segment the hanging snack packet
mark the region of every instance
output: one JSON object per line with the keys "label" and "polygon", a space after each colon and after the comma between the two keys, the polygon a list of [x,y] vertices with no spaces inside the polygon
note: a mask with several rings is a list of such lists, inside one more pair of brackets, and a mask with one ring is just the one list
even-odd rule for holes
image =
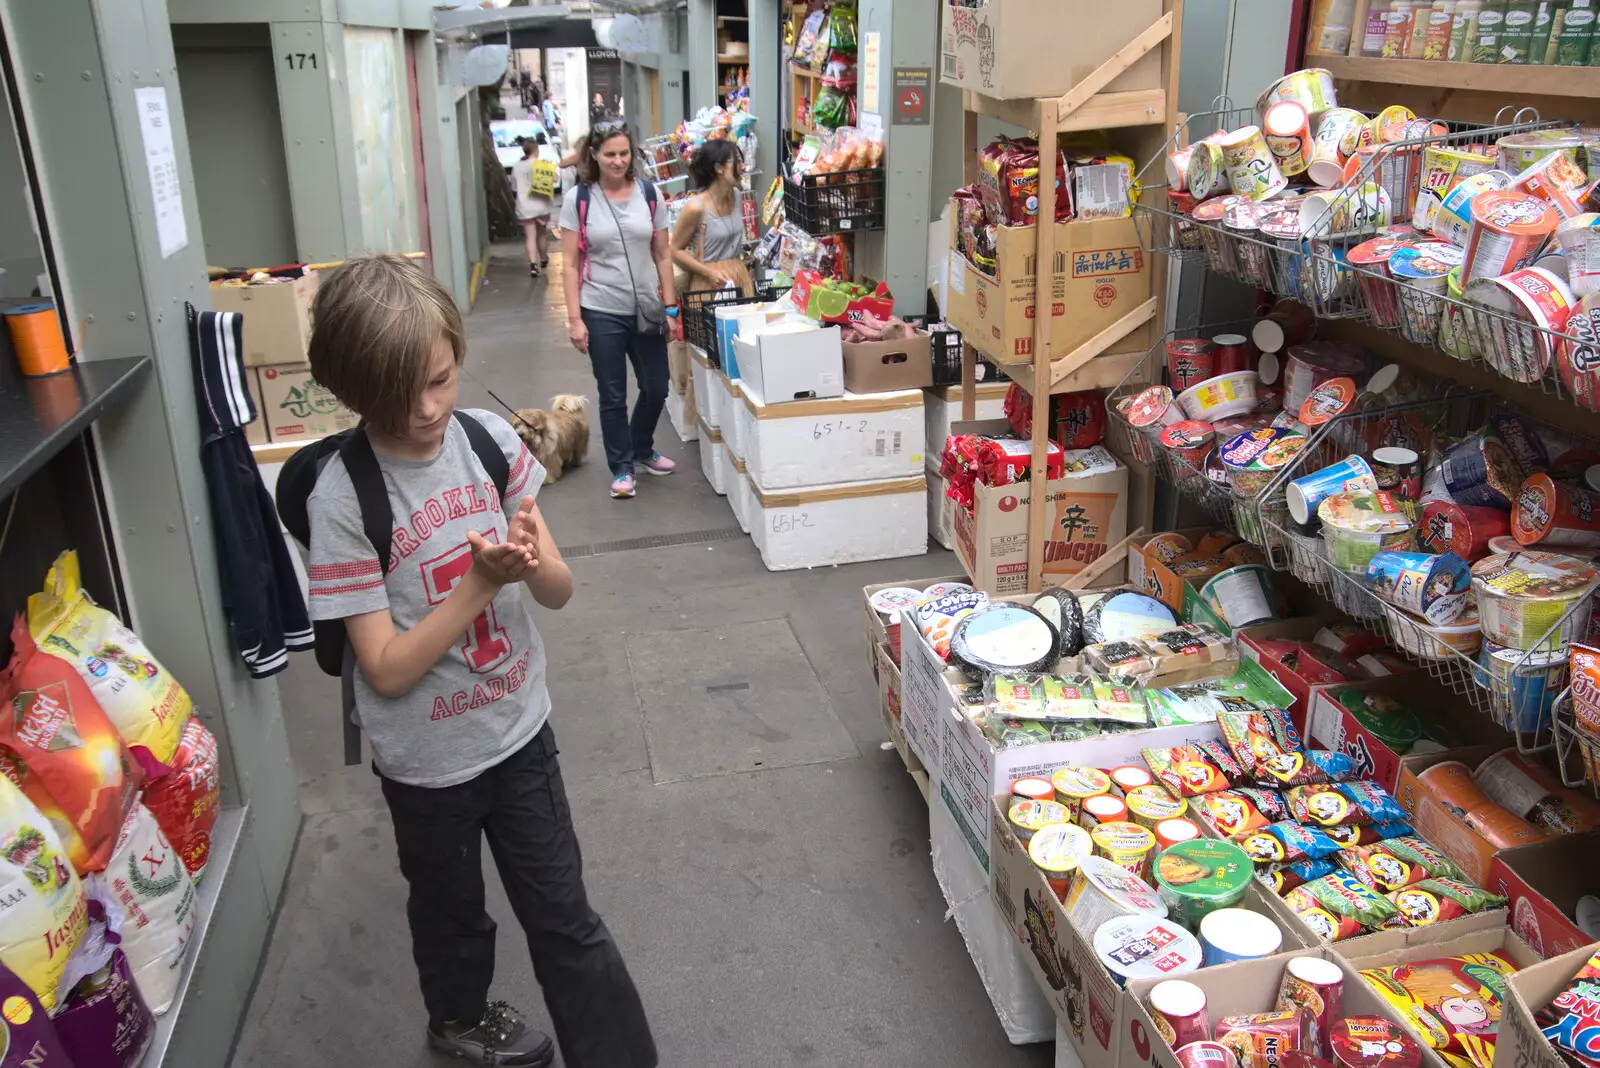
{"label": "hanging snack packet", "polygon": [[989,677],[986,683],[986,697],[993,709],[992,714],[1001,718],[1040,719],[1046,718],[1047,709],[1042,676],[1023,674],[997,674]]}
{"label": "hanging snack packet", "polygon": [[1595,953],[1552,1002],[1535,1013],[1535,1019],[1547,1041],[1560,1050],[1569,1061],[1587,1068],[1600,1068],[1600,992],[1600,953]]}
{"label": "hanging snack packet", "polygon": [[1125,677],[1094,677],[1093,686],[1097,708],[1097,718],[1106,722],[1141,728],[1149,726],[1149,716],[1143,688],[1135,679]]}
{"label": "hanging snack packet", "polygon": [[1405,819],[1406,812],[1395,798],[1384,788],[1368,781],[1339,782],[1337,789],[1358,806],[1370,817],[1370,822],[1381,824]]}
{"label": "hanging snack packet", "polygon": [[[1395,913],[1395,905],[1346,872],[1336,871],[1290,891],[1285,896],[1285,901],[1298,912],[1303,908],[1319,907],[1340,920],[1352,920],[1360,928],[1376,927]],[[1349,936],[1340,933],[1339,938]]]}
{"label": "hanging snack packet", "polygon": [[1294,864],[1268,864],[1257,868],[1256,877],[1275,894],[1280,897],[1299,886],[1332,873],[1336,870],[1335,865],[1328,859],[1302,861]]}
{"label": "hanging snack packet", "polygon": [[[1219,765],[1216,743],[1197,743],[1192,745],[1160,749],[1149,748],[1142,750],[1142,756],[1153,775],[1175,796],[1190,797],[1225,789],[1232,785],[1227,769]],[[1230,755],[1225,762],[1237,773],[1237,767]]]}
{"label": "hanging snack packet", "polygon": [[1224,790],[1198,796],[1195,800],[1196,809],[1209,821],[1219,834],[1230,838],[1266,828],[1273,820],[1259,809],[1252,801],[1237,790]]}
{"label": "hanging snack packet", "polygon": [[1420,863],[1397,855],[1386,847],[1387,842],[1341,850],[1334,856],[1341,867],[1373,890],[1386,895],[1403,888],[1424,881],[1430,874]]}
{"label": "hanging snack packet", "polygon": [[988,602],[988,595],[981,591],[968,590],[947,594],[917,603],[913,610],[917,626],[921,634],[927,639],[941,659],[948,661],[950,642],[957,622]]}
{"label": "hanging snack packet", "polygon": [[1426,926],[1505,905],[1505,898],[1469,883],[1451,878],[1432,878],[1397,890],[1387,895],[1398,911],[1396,918],[1405,926]]}
{"label": "hanging snack packet", "polygon": [[1301,823],[1324,827],[1342,825],[1369,824],[1372,819],[1333,784],[1298,786],[1286,792],[1293,818]]}
{"label": "hanging snack packet", "polygon": [[1492,1068],[1494,1041],[1507,988],[1506,980],[1517,966],[1503,955],[1491,952],[1470,954],[1366,970],[1360,972],[1374,990],[1429,1046],[1442,1054],[1457,1054],[1479,1068]]}

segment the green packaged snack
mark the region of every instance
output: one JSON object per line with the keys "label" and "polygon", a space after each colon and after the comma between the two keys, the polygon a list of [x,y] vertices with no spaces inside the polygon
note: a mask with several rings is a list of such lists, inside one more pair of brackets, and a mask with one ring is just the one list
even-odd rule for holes
{"label": "green packaged snack", "polygon": [[1423,733],[1421,723],[1412,711],[1388,695],[1369,691],[1357,686],[1351,686],[1338,691],[1336,699],[1360,725],[1374,735],[1398,755],[1408,754]]}
{"label": "green packaged snack", "polygon": [[1504,905],[1506,898],[1458,879],[1434,878],[1395,891],[1386,897],[1395,910],[1395,915],[1385,922],[1385,926],[1426,926]]}
{"label": "green packaged snack", "polygon": [[1382,844],[1392,853],[1425,869],[1430,877],[1464,881],[1466,876],[1463,870],[1452,860],[1434,845],[1418,837],[1412,835],[1388,839]]}
{"label": "green packaged snack", "polygon": [[1093,687],[1097,708],[1098,718],[1103,722],[1120,724],[1129,727],[1149,727],[1149,717],[1144,688],[1133,678],[1114,676],[1094,678]]}
{"label": "green packaged snack", "polygon": [[1376,927],[1396,914],[1396,905],[1377,893],[1347,871],[1336,871],[1291,890],[1285,897],[1285,901],[1297,912],[1306,907],[1319,908],[1335,917],[1350,920],[1364,929]]}
{"label": "green packaged snack", "polygon": [[1051,675],[1044,677],[1044,695],[1048,717],[1054,722],[1073,722],[1090,723],[1099,718],[1099,707],[1096,696],[1093,677],[1081,675],[1060,676]]}
{"label": "green packaged snack", "polygon": [[1040,676],[1023,674],[997,674],[990,677],[986,685],[989,700],[993,707],[993,714],[999,718],[1041,719],[1046,717],[1045,689]]}

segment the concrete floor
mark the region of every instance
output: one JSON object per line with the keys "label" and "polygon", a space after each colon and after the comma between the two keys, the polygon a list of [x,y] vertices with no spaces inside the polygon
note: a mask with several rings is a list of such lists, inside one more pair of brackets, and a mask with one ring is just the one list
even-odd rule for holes
{"label": "concrete floor", "polygon": [[[548,648],[553,723],[585,857],[589,892],[623,949],[652,1021],[663,1066],[734,1068],[1050,1065],[1051,1046],[1009,1047],[930,870],[927,809],[893,751],[885,752],[876,687],[867,667],[859,601],[862,585],[958,571],[951,553],[812,571],[768,573],[747,537],[587,555],[572,561],[577,596],[558,616],[535,611]],[[233,1061],[236,1068],[339,1065],[408,1068],[446,1064],[428,1052],[389,820],[371,770],[342,766],[335,683],[302,657],[282,679],[305,819],[276,928]],[[559,281],[530,282],[519,249],[499,248],[468,328],[470,348],[461,404],[495,409],[489,389],[515,407],[543,405],[554,392],[595,393],[588,363],[566,341]],[[696,446],[681,444],[663,417],[658,446],[681,465],[670,479],[643,477],[635,500],[611,501],[596,420],[589,462],[540,495],[541,506],[559,543],[569,547],[653,536],[738,530],[729,508],[700,475]],[[527,954],[485,851],[491,910],[502,924],[496,993],[548,1026]],[[777,732],[735,701],[685,703],[682,680],[760,681],[764,661],[784,675],[783,693],[771,697],[794,729]],[[733,772],[759,749],[773,756],[758,769]]]}

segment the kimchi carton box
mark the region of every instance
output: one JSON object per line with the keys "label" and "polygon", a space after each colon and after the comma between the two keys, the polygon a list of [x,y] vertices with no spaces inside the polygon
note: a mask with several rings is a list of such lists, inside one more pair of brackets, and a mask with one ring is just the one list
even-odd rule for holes
{"label": "kimchi carton box", "polygon": [[1569,1064],[1546,1037],[1534,1014],[1546,1007],[1562,992],[1600,946],[1587,944],[1518,971],[1511,976],[1507,998],[1503,1005],[1495,1051],[1495,1064],[1518,1068],[1568,1068]]}
{"label": "kimchi carton box", "polygon": [[[991,890],[996,905],[1018,940],[1025,961],[1085,1065],[1118,1065],[1127,1068],[1157,1062],[1155,1047],[1165,1045],[1134,997],[1137,981],[1125,989],[1119,986],[1093,949],[1093,932],[1077,928],[1009,826],[1004,809],[1009,793],[989,797],[986,806],[995,855],[990,868]],[[1240,906],[1270,916],[1283,932],[1283,947],[1288,954],[1317,952],[1300,933],[1284,926],[1269,906],[1270,893],[1253,880]],[[1226,965],[1183,975],[1189,982],[1235,967]]]}
{"label": "kimchi carton box", "polygon": [[1593,940],[1579,929],[1572,919],[1578,898],[1584,894],[1600,892],[1600,882],[1592,865],[1574,859],[1600,856],[1600,831],[1558,836],[1497,852],[1490,866],[1486,888],[1507,897],[1511,928],[1544,958],[1552,958],[1589,945]]}
{"label": "kimchi carton box", "polygon": [[[997,0],[981,5],[944,0],[942,5],[940,81],[1002,100],[1063,95],[1132,41],[1162,15],[1161,0],[1137,0],[1106,6],[1083,0]],[[1148,52],[1108,84],[1106,92],[1120,92],[1161,88],[1160,47]]]}
{"label": "kimchi carton box", "polygon": [[[1054,223],[1055,242],[1049,307],[1052,318],[1051,359],[1059,359],[1135,310],[1151,297],[1151,269],[1131,217]],[[993,277],[979,270],[956,248],[956,212],[951,212],[947,318],[978,351],[999,364],[1026,364],[1032,362],[1037,303],[1036,231],[1032,226],[996,226],[996,265]],[[1147,321],[1107,347],[1107,352],[1141,352],[1152,344],[1154,326]]]}
{"label": "kimchi carton box", "polygon": [[[1507,957],[1519,970],[1539,962],[1540,957],[1505,925],[1503,909],[1473,917],[1464,917],[1446,924],[1377,933],[1333,944],[1331,958],[1345,970],[1344,1009],[1346,1015],[1367,1015],[1384,1017],[1408,1029],[1421,1048],[1423,1068],[1448,1068],[1446,1062],[1427,1043],[1417,1027],[1395,1005],[1381,996],[1359,973],[1365,970],[1470,954],[1494,952]],[[1489,1007],[1470,990],[1459,990],[1462,1013],[1470,1013],[1477,1007]],[[1506,1050],[1496,1045],[1495,1064],[1519,1065],[1526,1062],[1505,1059]],[[1499,1007],[1501,1024],[1505,1020],[1506,998]],[[1490,1007],[1489,1016],[1492,1021],[1495,1010]]]}
{"label": "kimchi carton box", "polygon": [[[1047,482],[1046,523],[1048,538],[1044,553],[1044,586],[1058,583],[1096,560],[1126,536],[1129,472],[1119,459],[1117,469],[1101,473],[1066,477]],[[956,551],[976,587],[994,594],[1020,593],[1027,588],[1028,550],[1028,516],[1032,486],[1025,482],[1003,486],[974,485],[973,509],[955,508],[953,521]],[[1011,428],[1004,419],[954,422],[951,433],[1010,436]]]}
{"label": "kimchi carton box", "polygon": [[1461,762],[1473,769],[1501,747],[1477,746],[1424,754],[1416,754],[1403,758],[1394,795],[1408,814],[1408,819],[1418,835],[1439,847],[1460,866],[1470,881],[1481,886],[1488,885],[1491,864],[1498,849],[1449,809],[1443,801],[1433,795],[1419,778],[1430,766],[1452,760]]}

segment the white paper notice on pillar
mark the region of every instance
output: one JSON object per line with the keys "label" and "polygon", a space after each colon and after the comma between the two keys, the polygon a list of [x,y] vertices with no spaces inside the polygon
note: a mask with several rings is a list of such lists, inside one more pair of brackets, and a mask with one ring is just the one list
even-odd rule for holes
{"label": "white paper notice on pillar", "polygon": [[881,32],[865,32],[861,37],[861,55],[859,89],[859,112],[879,114],[879,88],[880,76]]}
{"label": "white paper notice on pillar", "polygon": [[135,95],[152,197],[158,241],[162,257],[167,258],[186,247],[188,243],[181,181],[179,175],[166,88],[160,86],[135,88]]}

